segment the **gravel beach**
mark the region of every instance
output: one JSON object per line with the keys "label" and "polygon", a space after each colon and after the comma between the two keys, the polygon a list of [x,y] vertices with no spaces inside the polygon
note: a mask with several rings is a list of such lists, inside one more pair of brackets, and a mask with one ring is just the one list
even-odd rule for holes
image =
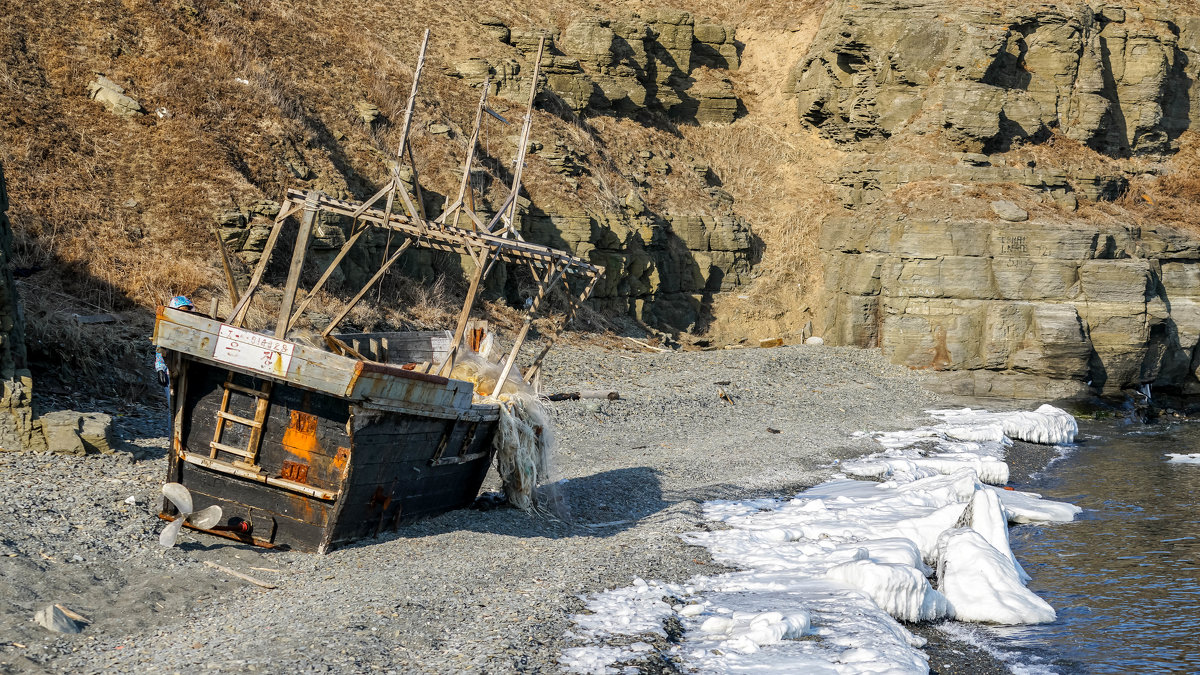
{"label": "gravel beach", "polygon": [[[939,400],[923,388],[924,374],[888,364],[878,351],[816,346],[650,353],[594,345],[553,350],[542,387],[549,392],[595,389],[618,391],[622,399],[552,403],[560,447],[556,466],[572,517],[560,522],[506,508],[456,511],[323,556],[257,549],[186,530],[179,547],[164,551],[155,540],[162,524],[154,514],[166,463],[165,412],[118,416],[115,429],[125,442],[118,454],[72,457],[0,452],[0,672],[557,672],[560,651],[573,645],[570,616],[583,608],[580,595],[629,584],[636,577],[674,581],[725,571],[701,549],[681,543],[678,534],[707,528],[699,509],[704,500],[787,494],[825,479],[835,461],[877,450],[873,441],[854,432],[907,428],[927,421],[921,412]],[[926,629],[934,672],[1007,672],[998,663],[963,645],[941,641],[936,630]],[[52,634],[31,621],[36,610],[58,602],[89,620],[79,635]],[[267,591],[204,564],[216,563],[278,586]],[[662,664],[646,663],[643,671],[657,673]],[[483,489],[499,488],[493,473]]]}

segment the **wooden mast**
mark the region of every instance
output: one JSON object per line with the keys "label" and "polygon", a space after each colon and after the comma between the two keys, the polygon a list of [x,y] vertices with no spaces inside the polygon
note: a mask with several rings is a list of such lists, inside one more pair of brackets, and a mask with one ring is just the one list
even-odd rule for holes
{"label": "wooden mast", "polygon": [[[560,279],[568,292],[568,313],[554,337],[562,330],[594,287],[604,269],[563,251],[525,241],[516,228],[516,218],[546,38],[540,39],[511,187],[496,214],[486,224],[475,211],[470,178],[485,113],[506,121],[487,107],[490,79],[485,80],[468,146],[458,193],[453,203],[434,221],[426,218],[421,204],[415,204],[400,180],[401,163],[406,156],[412,163],[411,133],[416,97],[430,39],[426,29],[418,57],[394,163],[387,183],[365,202],[357,203],[336,199],[316,191],[289,190],[248,285],[228,317],[229,324],[241,327],[287,218],[303,211],[275,330],[276,337],[283,339],[361,237],[370,229],[382,229],[403,240],[397,251],[387,251],[379,269],[321,331],[327,342],[338,325],[410,247],[468,255],[476,265],[457,320],[447,359],[440,365],[439,372],[449,376],[482,284],[495,262],[528,266],[538,286],[515,342],[503,365],[501,383],[514,368],[516,357],[531,330],[534,317]],[[299,298],[299,284],[310,237],[321,213],[350,219],[351,234],[305,297]],[[534,374],[554,340],[553,336],[532,364],[529,376]],[[577,299],[567,278],[583,279],[584,289]],[[405,208],[395,213],[393,207],[397,193]],[[413,164],[415,192],[420,196]],[[469,221],[458,227],[464,213]],[[385,197],[383,208],[374,206]]]}

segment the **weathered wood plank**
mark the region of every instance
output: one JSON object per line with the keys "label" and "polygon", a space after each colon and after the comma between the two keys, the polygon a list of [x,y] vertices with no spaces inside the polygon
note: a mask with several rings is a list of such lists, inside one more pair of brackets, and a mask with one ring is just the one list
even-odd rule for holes
{"label": "weathered wood plank", "polygon": [[[257,464],[271,477],[284,477],[285,462],[305,466],[306,479],[302,483],[333,492],[341,489],[349,452],[340,450],[351,446],[346,427],[349,420],[349,410],[347,402],[325,395],[278,385],[273,393],[268,415],[263,420]],[[205,438],[210,438],[217,423],[217,413],[224,390],[223,369],[195,362],[187,362],[192,382],[186,403],[191,412],[182,431],[185,448],[206,454]],[[251,441],[252,427],[226,424],[222,444],[243,448]],[[229,409],[234,413],[250,410],[260,402],[258,398],[239,395],[231,399]],[[233,382],[251,390],[263,381],[239,373]],[[222,453],[216,459],[231,461],[237,457]]]}
{"label": "weathered wood plank", "polygon": [[304,210],[294,247],[276,326],[275,337],[281,340],[285,336],[290,324],[290,319],[299,283],[300,274],[306,257],[313,226],[318,214],[315,194],[310,194],[305,203]]}
{"label": "weathered wood plank", "polygon": [[[178,480],[190,490],[196,509],[215,504],[222,507],[224,524],[231,518],[240,518],[253,524],[252,536],[266,538],[273,542],[281,542],[303,551],[316,551],[323,539],[332,505],[320,500],[246,481],[181,462]],[[174,515],[173,507],[167,515]]]}
{"label": "weathered wood plank", "polygon": [[[156,324],[154,340],[158,346],[186,354],[209,363],[240,372],[252,372],[244,368],[223,363],[215,357],[217,339],[222,323],[200,315],[168,308],[161,311]],[[346,395],[353,378],[356,361],[299,344],[292,343],[293,347],[290,363],[286,372],[278,374],[288,379],[292,384],[340,396]]]}
{"label": "weathered wood plank", "polygon": [[[395,365],[426,362],[433,363],[442,361],[447,355],[451,333],[445,330],[439,331],[368,333],[336,334],[335,336],[351,345],[355,349],[372,360]],[[366,344],[373,340],[377,340],[380,346],[378,352]]]}
{"label": "weathered wood plank", "polygon": [[[532,262],[541,265],[554,261],[567,264],[569,273],[590,277],[602,275],[604,268],[559,250],[525,241],[507,239],[500,236],[446,225],[430,227],[398,214],[386,215],[378,209],[368,209],[361,214],[361,219],[421,240],[421,248],[466,254],[485,245],[493,250],[493,256],[503,262],[514,263]],[[332,213],[349,216],[357,210],[357,204],[320,195],[321,208]],[[308,193],[290,188],[287,195],[291,199],[305,200]]]}

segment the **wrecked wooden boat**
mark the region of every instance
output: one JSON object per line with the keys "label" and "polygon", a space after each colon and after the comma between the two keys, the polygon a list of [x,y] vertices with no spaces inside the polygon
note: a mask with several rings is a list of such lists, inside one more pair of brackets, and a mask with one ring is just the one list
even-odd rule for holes
{"label": "wrecked wooden boat", "polygon": [[[496,366],[501,384],[511,375],[533,382],[552,343],[594,287],[603,269],[563,251],[524,241],[514,223],[532,111],[532,92],[509,196],[488,222],[475,212],[468,182],[489,88],[484,85],[458,197],[435,219],[427,219],[396,170],[375,197],[362,203],[345,202],[314,191],[289,190],[247,288],[240,295],[228,275],[235,304],[224,318],[160,306],[153,339],[168,363],[172,412],[171,447],[167,480],[185,485],[197,507],[221,506],[222,522],[204,531],[250,543],[322,552],[420,518],[467,506],[476,498],[493,457],[493,438],[500,413],[499,403],[476,392],[471,382],[450,378],[456,361],[470,351],[469,318],[480,283],[495,263],[516,264],[531,271],[538,288],[511,351]],[[335,334],[343,319],[409,247],[456,253],[474,262],[470,285],[454,331],[429,333]],[[296,322],[354,244],[369,230],[385,230],[398,243],[379,270],[320,332],[320,339],[293,339]],[[251,330],[243,324],[282,231],[298,220],[295,244],[274,331]],[[298,286],[315,223],[331,215],[343,217],[351,228],[345,244],[305,296]],[[523,372],[514,363],[544,298],[561,287],[569,307],[534,360]],[[395,167],[402,165],[428,33],[414,79]],[[160,516],[169,521],[179,514],[168,500]]]}

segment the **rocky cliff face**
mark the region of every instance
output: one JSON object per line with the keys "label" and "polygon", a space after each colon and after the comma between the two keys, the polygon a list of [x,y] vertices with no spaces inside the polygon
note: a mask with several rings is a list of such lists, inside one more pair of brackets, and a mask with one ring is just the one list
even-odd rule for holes
{"label": "rocky cliff face", "polygon": [[[593,294],[593,304],[602,311],[623,313],[660,328],[690,330],[701,324],[714,293],[731,290],[749,281],[754,255],[750,223],[734,214],[731,196],[719,188],[709,166],[692,158],[643,147],[624,154],[618,171],[627,184],[607,209],[585,206],[569,197],[586,180],[596,181],[589,159],[566,139],[536,126],[529,156],[549,169],[554,184],[566,194],[520,201],[522,235],[533,241],[564,248],[606,268],[605,276]],[[576,120],[603,115],[652,124],[722,125],[731,123],[741,107],[726,72],[739,68],[739,47],[732,27],[696,20],[689,12],[666,9],[622,18],[584,17],[549,35],[538,105]],[[528,98],[529,75],[542,31],[512,28],[495,18],[484,18],[481,25],[501,46],[502,57],[469,59],[451,66],[449,74],[476,88],[488,82],[490,94],[523,105]],[[262,200],[215,214],[222,239],[248,263],[257,263],[279,206],[274,201]],[[681,214],[647,206],[650,196],[665,176],[680,174],[709,201]],[[359,244],[332,280],[357,286],[369,278],[381,261],[383,237]],[[319,224],[311,249],[316,263],[328,262],[345,241],[351,223],[333,217]],[[313,176],[300,164],[291,174],[339,198],[355,198],[345,188]],[[411,275],[428,278],[435,274],[429,255],[409,255],[402,268]],[[425,212],[435,218],[445,206],[445,198],[422,178]],[[505,169],[494,163],[477,169],[476,189],[495,183]],[[451,142],[459,142],[469,131],[438,123],[429,125],[429,132]],[[364,103],[357,111],[366,126],[376,123],[380,109]],[[491,294],[506,293],[504,273],[489,277]],[[488,213],[487,190],[483,189],[476,208]],[[413,193],[411,173],[406,180]]]}
{"label": "rocky cliff face", "polygon": [[34,426],[32,403],[32,378],[25,361],[24,325],[10,264],[12,232],[7,216],[8,202],[2,165],[0,167],[0,451],[25,449],[39,446],[42,440],[41,433]]}
{"label": "rocky cliff face", "polygon": [[[606,276],[594,293],[595,303],[602,310],[628,313],[647,323],[676,330],[695,329],[714,293],[730,290],[749,280],[753,254],[749,223],[731,213],[729,195],[714,187],[707,189],[713,201],[703,213],[658,213],[648,208],[642,198],[654,176],[677,170],[681,158],[706,186],[710,169],[682,158],[664,157],[646,149],[629,158],[626,176],[635,187],[617,210],[597,211],[561,203],[533,203],[522,216],[523,229],[529,239],[565,248],[606,267]],[[733,27],[697,20],[688,12],[666,8],[622,18],[586,16],[549,36],[542,104],[550,109],[565,108],[577,116],[608,115],[685,124],[719,125],[732,123],[742,106],[726,73],[739,67],[739,47]],[[481,22],[494,37],[513,48],[513,55],[494,64],[478,57],[455,65],[455,74],[476,87],[488,77],[494,94],[520,101],[528,96],[528,74],[541,32],[510,28],[498,19],[486,18]],[[536,143],[531,149],[572,186],[585,176],[587,168],[567,142]]]}
{"label": "rocky cliff face", "polygon": [[[740,104],[728,77],[720,72],[739,68],[739,52],[734,30],[724,25],[698,21],[688,12],[665,8],[623,18],[588,16],[570,23],[562,33],[549,34],[548,57],[543,62],[546,96],[577,114],[586,112],[633,116],[662,113],[677,123],[727,124],[733,121]],[[481,22],[496,39],[513,47],[513,54],[503,59],[474,58],[457,64],[453,73],[478,87],[489,76],[495,93],[518,100],[528,97],[528,70],[543,31],[511,28],[498,19],[485,17]]]}
{"label": "rocky cliff face", "polygon": [[1029,397],[1082,394],[1093,388],[1110,393],[1147,383],[1191,393],[1200,392],[1196,377],[1200,361],[1200,242],[1166,228],[1140,228],[1116,222],[1063,221],[1052,212],[1034,219],[1010,203],[997,201],[995,209],[976,203],[986,214],[973,218],[938,215],[907,217],[890,208],[832,219],[823,228],[821,246],[825,252],[828,336],[835,343],[882,347],[894,362],[917,368],[968,372],[951,379],[952,388],[963,394]]}
{"label": "rocky cliff face", "polygon": [[[1152,7],[1038,6],[1026,9],[948,8],[942,3],[880,3],[833,4],[809,52],[790,78],[803,123],[863,159],[824,175],[847,209],[824,223],[820,244],[824,260],[827,337],[837,343],[882,347],[897,364],[959,372],[948,380],[955,392],[978,395],[1039,396],[1098,390],[1108,393],[1147,384],[1188,393],[1200,392],[1200,242],[1171,228],[1125,221],[1113,210],[1075,213],[1080,201],[1113,200],[1127,188],[1129,178],[1178,150],[1180,135],[1200,119],[1197,49],[1200,21]],[[1054,162],[1054,152],[1042,152],[1043,161],[1013,162],[1013,149],[1052,144],[1066,138],[1114,160],[1106,163]],[[913,143],[949,150],[922,157]]]}
{"label": "rocky cliff face", "polygon": [[1020,9],[952,8],[941,2],[885,2],[834,2],[807,57],[792,75],[801,118],[827,136],[843,143],[879,142],[902,133],[924,133],[941,128],[966,150],[992,152],[1007,149],[1015,140],[1048,138],[1053,130],[1112,156],[1170,151],[1176,138],[1200,115],[1196,93],[1190,85],[1200,64],[1195,57],[1200,38],[1200,18],[1181,18],[1153,5],[1126,8],[1077,4]]}
{"label": "rocky cliff face", "polygon": [[632,193],[622,209],[602,215],[582,211],[555,214],[536,212],[523,217],[524,228],[530,238],[568,249],[605,267],[605,275],[593,293],[593,302],[600,310],[628,313],[646,323],[678,330],[695,330],[715,293],[732,290],[750,279],[752,257],[751,232],[744,220],[734,216],[656,214]]}

